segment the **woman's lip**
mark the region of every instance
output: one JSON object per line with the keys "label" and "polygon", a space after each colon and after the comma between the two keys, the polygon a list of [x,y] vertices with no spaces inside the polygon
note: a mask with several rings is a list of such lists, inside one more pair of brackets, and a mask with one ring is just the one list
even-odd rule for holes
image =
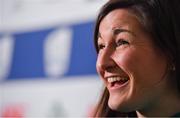
{"label": "woman's lip", "polygon": [[110,91],[113,90],[120,90],[124,88],[124,87],[128,85],[130,80],[126,81],[125,83],[121,84],[116,84],[112,86],[112,83],[110,83],[109,82],[108,87]]}

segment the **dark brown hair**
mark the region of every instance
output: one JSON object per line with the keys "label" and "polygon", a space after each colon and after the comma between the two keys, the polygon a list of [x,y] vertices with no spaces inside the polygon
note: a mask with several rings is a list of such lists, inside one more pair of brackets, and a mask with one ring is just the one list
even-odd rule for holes
{"label": "dark brown hair", "polygon": [[[109,0],[101,9],[97,18],[95,26],[94,38],[94,42],[97,53],[98,53],[98,47],[97,43],[99,30],[99,26],[102,20],[107,14],[116,9],[127,9],[138,17],[140,22],[144,27],[145,30],[152,35],[154,44],[166,55],[169,60],[170,65],[175,67],[175,72],[174,70],[171,76],[175,78],[179,92],[180,92],[180,0]],[[96,112],[94,116],[99,117],[105,117],[109,116],[113,117],[118,116],[118,117],[131,116],[136,116],[135,112],[133,111],[130,113],[121,113],[110,109],[107,104],[109,97],[109,93],[107,89],[108,88],[105,88],[97,108]]]}

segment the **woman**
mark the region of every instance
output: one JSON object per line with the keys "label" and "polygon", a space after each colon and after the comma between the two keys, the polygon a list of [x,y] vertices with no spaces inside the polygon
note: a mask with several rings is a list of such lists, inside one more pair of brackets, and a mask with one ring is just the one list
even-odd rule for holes
{"label": "woman", "polygon": [[97,63],[97,71],[105,85],[105,89],[98,105],[94,117],[111,117],[115,116],[138,117],[167,116],[171,117],[180,116],[180,4],[179,0],[109,0],[102,8],[97,18],[94,37],[95,45],[98,54]]}

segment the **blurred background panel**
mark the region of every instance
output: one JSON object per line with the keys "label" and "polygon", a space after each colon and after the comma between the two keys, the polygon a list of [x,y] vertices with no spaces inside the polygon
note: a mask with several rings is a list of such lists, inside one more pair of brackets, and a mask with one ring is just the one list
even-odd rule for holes
{"label": "blurred background panel", "polygon": [[107,0],[0,0],[0,117],[4,118],[13,116],[21,118],[32,117],[42,117],[46,118],[53,117],[84,117],[90,115],[98,99],[102,87],[101,82],[98,78],[95,67],[96,59],[96,53],[93,44],[93,32],[95,20],[99,9]]}

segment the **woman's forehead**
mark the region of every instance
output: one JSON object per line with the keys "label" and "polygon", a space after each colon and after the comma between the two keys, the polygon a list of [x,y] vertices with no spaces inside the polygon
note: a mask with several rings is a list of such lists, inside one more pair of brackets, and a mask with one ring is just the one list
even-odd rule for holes
{"label": "woman's forehead", "polygon": [[127,31],[128,32],[133,32],[132,30],[136,28],[133,28],[140,24],[138,20],[135,15],[134,15],[130,12],[128,10],[122,9],[116,9],[118,10],[114,10],[105,16],[100,23],[99,27],[98,36],[99,37],[105,37],[103,36],[107,37],[104,35],[109,35],[114,36],[120,33],[121,32]]}

